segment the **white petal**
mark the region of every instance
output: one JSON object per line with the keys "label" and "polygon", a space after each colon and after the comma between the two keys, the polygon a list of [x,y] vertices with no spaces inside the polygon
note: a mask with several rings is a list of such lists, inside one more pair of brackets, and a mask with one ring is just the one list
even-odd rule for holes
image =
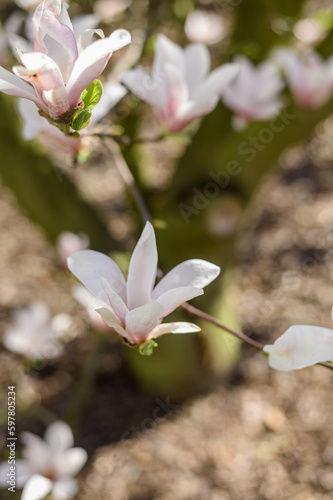
{"label": "white petal", "polygon": [[198,91],[195,95],[196,99],[200,94],[200,96],[214,94],[221,96],[225,91],[228,86],[234,81],[238,74],[240,70],[239,66],[233,62],[229,64],[225,64],[216,69],[212,71]]}
{"label": "white petal", "polygon": [[60,453],[64,451],[73,446],[74,442],[73,434],[69,426],[65,422],[61,421],[56,421],[51,424],[47,429],[44,436],[45,441],[46,441],[53,453]]}
{"label": "white petal", "polygon": [[165,65],[170,64],[179,69],[183,77],[185,77],[185,67],[186,69],[185,57],[183,49],[172,41],[168,39],[165,35],[159,33],[155,46],[155,54],[153,63],[152,68],[152,76],[155,81],[159,81],[163,76],[165,72]]}
{"label": "white petal", "polygon": [[202,329],[196,325],[192,323],[184,322],[172,322],[170,323],[163,323],[159,325],[153,330],[149,336],[149,338],[157,338],[165,334],[171,333],[178,334],[184,334],[198,332]]}
{"label": "white petal", "polygon": [[112,328],[121,336],[127,340],[131,344],[135,343],[131,337],[126,331],[123,327],[122,323],[120,321],[114,314],[111,310],[105,307],[103,308],[96,309],[96,311],[102,318],[105,323]]}
{"label": "white petal", "polygon": [[21,441],[26,445],[22,452],[22,456],[28,461],[30,462],[31,466],[41,473],[51,465],[52,458],[52,454],[50,449],[47,443],[40,437],[29,432],[23,432],[20,436]]}
{"label": "white petal", "polygon": [[156,300],[158,298],[166,291],[184,286],[192,286],[198,288],[203,288],[209,284],[219,275],[220,271],[219,267],[207,261],[199,259],[192,259],[183,262],[171,270],[155,287],[152,294],[152,298]]}
{"label": "white petal", "polygon": [[61,454],[61,462],[58,466],[58,471],[60,475],[76,475],[83,467],[87,460],[88,456],[86,451],[82,448],[75,448],[69,449]]}
{"label": "white petal", "polygon": [[134,250],[130,262],[127,283],[127,306],[129,310],[136,308],[151,301],[151,292],[156,278],[157,262],[157,250],[154,229],[150,222],[147,222],[139,240]]}
{"label": "white petal", "polygon": [[[16,470],[15,471],[16,475],[15,480],[17,488],[22,488],[29,478],[36,472],[30,463],[26,460],[22,460],[18,459],[15,463]],[[8,483],[7,485],[10,464],[6,461],[0,463],[0,488],[8,488]]]}
{"label": "white petal", "polygon": [[116,315],[123,323],[125,322],[125,318],[127,313],[128,313],[128,309],[121,297],[111,288],[109,284],[105,278],[101,278],[101,283],[103,288],[109,299],[110,304]]}
{"label": "white petal", "polygon": [[105,254],[91,250],[83,250],[75,253],[68,258],[68,266],[70,270],[83,284],[88,290],[91,293],[100,300],[107,304],[109,303],[108,297],[102,287],[100,279],[102,277],[106,279],[112,289],[116,291],[121,298],[126,302],[126,282],[119,268],[115,262]]}
{"label": "white petal", "polygon": [[77,491],[77,482],[74,478],[70,477],[63,477],[55,482],[53,486],[52,493],[52,498],[55,500],[72,500]]}
{"label": "white petal", "polygon": [[81,34],[78,40],[78,46],[79,54],[88,46],[91,41],[94,34],[96,34],[101,38],[105,38],[103,30],[99,29],[86,29]]}
{"label": "white petal", "polygon": [[56,89],[45,91],[43,91],[42,95],[43,99],[47,106],[50,117],[56,120],[62,116],[65,112],[69,110],[69,106],[67,93],[64,84]]}
{"label": "white petal", "polygon": [[[154,80],[145,69],[139,66],[134,69],[127,71],[120,76],[120,81],[135,95],[152,106],[163,107],[163,103],[166,102],[166,98],[164,89],[165,85],[164,86],[165,80],[164,75],[158,80]],[[161,86],[163,90],[161,93]]]}
{"label": "white petal", "polygon": [[22,493],[21,500],[44,500],[47,494],[51,492],[53,484],[51,480],[39,475],[33,475],[27,482],[24,488]]}
{"label": "white petal", "polygon": [[296,370],[321,362],[329,361],[333,360],[333,330],[316,326],[304,325],[293,325],[280,337],[275,341],[273,345],[266,345],[263,350],[269,354],[269,365],[278,370]]}
{"label": "white petal", "polygon": [[161,304],[164,309],[164,311],[161,317],[163,318],[169,314],[180,305],[194,298],[203,294],[204,292],[202,289],[190,286],[182,286],[184,287],[175,288],[167,291],[160,295],[156,301]]}
{"label": "white petal", "polygon": [[0,66],[0,92],[10,95],[12,95],[28,99],[34,102],[39,106],[41,106],[40,100],[38,98],[33,88],[29,85],[23,81],[17,76],[11,73]]}
{"label": "white petal", "polygon": [[69,98],[70,106],[73,107],[79,103],[82,91],[93,81],[100,76],[104,69],[113,52],[129,44],[131,40],[130,34],[125,30],[118,29],[107,38],[95,42],[88,46],[80,55],[75,63],[74,68],[67,84],[67,89]]}
{"label": "white petal", "polygon": [[132,310],[127,314],[126,319],[126,329],[127,331],[133,339],[135,343],[139,344],[143,342],[148,338],[148,334],[156,327],[161,316],[163,312],[163,307],[159,303],[155,302],[151,302],[142,306]]}
{"label": "white petal", "polygon": [[186,47],[184,51],[186,67],[186,71],[185,78],[190,91],[191,96],[200,85],[203,81],[209,71],[210,65],[210,56],[209,51],[205,45],[199,44],[191,44]]}

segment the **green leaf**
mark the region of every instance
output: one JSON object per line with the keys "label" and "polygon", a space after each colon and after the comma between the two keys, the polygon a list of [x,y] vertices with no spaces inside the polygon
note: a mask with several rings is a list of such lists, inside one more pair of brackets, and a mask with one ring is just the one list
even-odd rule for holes
{"label": "green leaf", "polygon": [[103,88],[102,84],[99,80],[95,80],[82,92],[81,99],[84,104],[84,109],[88,109],[92,110],[97,104],[100,100],[103,92]]}
{"label": "green leaf", "polygon": [[158,346],[158,344],[153,340],[148,340],[140,345],[139,347],[139,351],[141,355],[150,356],[152,355],[153,351],[154,348]]}
{"label": "green leaf", "polygon": [[71,125],[72,129],[76,131],[79,131],[88,126],[91,120],[91,117],[92,113],[90,109],[84,109],[76,116],[72,124]]}

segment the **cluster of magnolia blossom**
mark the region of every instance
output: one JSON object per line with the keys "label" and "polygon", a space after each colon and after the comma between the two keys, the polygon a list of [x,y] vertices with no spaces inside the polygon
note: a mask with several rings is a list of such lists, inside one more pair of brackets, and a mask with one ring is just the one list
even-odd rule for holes
{"label": "cluster of magnolia blossom", "polygon": [[[21,500],[42,500],[51,493],[53,500],[71,500],[77,492],[77,481],[73,478],[83,467],[87,460],[87,453],[83,448],[73,447],[74,441],[71,429],[65,422],[56,421],[47,428],[43,439],[38,436],[28,432],[21,433],[20,439],[25,446],[22,452],[22,459],[16,459],[14,488],[23,488]],[[0,487],[7,488],[11,481],[8,472],[9,465],[7,461],[0,464]]]}

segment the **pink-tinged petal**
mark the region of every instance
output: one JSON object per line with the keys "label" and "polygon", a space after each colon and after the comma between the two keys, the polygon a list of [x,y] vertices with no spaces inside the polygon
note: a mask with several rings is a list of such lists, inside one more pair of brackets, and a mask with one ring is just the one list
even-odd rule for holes
{"label": "pink-tinged petal", "polygon": [[179,107],[177,111],[173,126],[172,127],[172,131],[176,132],[181,130],[189,123],[193,120],[201,117],[206,115],[212,111],[216,106],[218,102],[219,98],[217,94],[213,95],[207,95],[203,96],[200,100],[196,101],[190,100],[182,103]]}
{"label": "pink-tinged petal", "polygon": [[153,300],[158,299],[163,294],[172,289],[186,286],[190,286],[198,288],[203,288],[209,284],[219,275],[220,271],[219,267],[207,261],[199,259],[192,259],[183,262],[174,268],[157,284],[152,293]]}
{"label": "pink-tinged petal", "polygon": [[72,21],[72,26],[76,39],[78,40],[81,34],[86,30],[91,29],[95,29],[99,23],[99,17],[94,14],[82,14],[84,15],[75,16],[75,17]]}
{"label": "pink-tinged petal", "polygon": [[99,313],[104,322],[110,327],[114,329],[118,334],[124,338],[131,344],[135,343],[134,342],[130,335],[129,335],[123,327],[122,323],[120,321],[109,308],[104,307],[104,308],[95,309],[97,313]]}
{"label": "pink-tinged petal", "polygon": [[103,288],[109,299],[110,304],[113,310],[116,315],[122,322],[123,323],[125,323],[125,319],[127,312],[128,314],[128,309],[121,297],[111,288],[108,282],[105,278],[101,278],[101,283]]}
{"label": "pink-tinged petal", "polygon": [[82,469],[86,462],[88,457],[87,452],[82,448],[73,448],[69,449],[62,453],[57,466],[57,470],[60,475],[70,475],[74,476]]}
{"label": "pink-tinged petal", "polygon": [[156,244],[154,229],[150,222],[147,222],[139,240],[133,252],[130,262],[127,281],[127,306],[129,310],[139,307],[151,301],[151,294],[156,277],[157,263],[158,258]]}
{"label": "pink-tinged petal", "polygon": [[266,345],[263,350],[269,355],[269,365],[275,369],[284,371],[293,370],[297,370],[314,364],[333,360],[333,330],[316,326],[304,325],[293,325],[280,337],[275,341],[273,345]]}
{"label": "pink-tinged petal", "polygon": [[22,493],[21,500],[44,500],[47,495],[51,492],[53,484],[51,480],[44,477],[36,474],[31,477],[27,482],[24,488]]}
{"label": "pink-tinged petal", "polygon": [[53,484],[52,493],[52,498],[55,500],[72,500],[76,493],[78,488],[77,482],[74,478],[67,476],[62,477]]}
{"label": "pink-tinged petal", "polygon": [[[65,47],[71,53],[73,61],[78,57],[78,54],[76,40],[73,31],[69,25],[69,19],[65,12],[62,12],[62,4],[61,0],[44,0],[37,8],[32,18],[32,23],[34,39],[34,51],[46,53],[47,48],[43,38],[47,35],[57,41],[61,45]],[[60,22],[59,17],[61,15],[64,22]]]}
{"label": "pink-tinged petal", "polygon": [[0,92],[10,95],[21,97],[30,100],[34,102],[38,105],[40,105],[40,101],[37,96],[36,93],[32,87],[23,81],[17,76],[11,73],[2,67],[0,65]]}
{"label": "pink-tinged petal", "polygon": [[157,326],[149,335],[148,339],[157,338],[165,334],[171,333],[176,334],[184,334],[198,332],[202,329],[196,325],[192,323],[184,322],[172,322],[170,323],[163,323]]}
{"label": "pink-tinged petal", "polygon": [[126,319],[126,330],[136,344],[139,344],[143,342],[147,339],[150,332],[156,327],[163,312],[163,307],[159,303],[155,302],[151,302],[132,310],[127,314]]}
{"label": "pink-tinged petal", "polygon": [[69,426],[65,422],[61,421],[57,421],[49,425],[45,433],[44,438],[51,449],[53,453],[60,453],[72,447],[74,442],[73,434]]}
{"label": "pink-tinged petal", "polygon": [[68,96],[64,85],[55,89],[49,90],[48,91],[44,90],[42,94],[43,100],[47,106],[49,116],[55,120],[61,117],[65,112],[69,110]]}
{"label": "pink-tinged petal", "polygon": [[186,66],[185,69],[185,78],[191,95],[197,90],[202,83],[204,79],[207,75],[209,71],[210,67],[210,56],[208,48],[204,45],[200,44],[191,44],[184,49],[185,61]]}
{"label": "pink-tinged petal", "polygon": [[163,318],[169,314],[179,306],[184,303],[194,298],[203,294],[204,292],[202,289],[190,286],[184,286],[182,287],[176,288],[169,290],[165,292],[156,299],[157,302],[161,304],[164,309],[164,311],[161,317]]}
{"label": "pink-tinged petal", "polygon": [[102,253],[91,250],[84,250],[71,255],[68,259],[68,266],[70,270],[94,296],[101,300],[107,305],[109,302],[108,298],[103,288],[100,279],[102,277],[106,279],[113,290],[126,302],[126,282],[117,264],[110,258]]}
{"label": "pink-tinged petal", "polygon": [[166,64],[164,68],[165,69],[166,91],[167,100],[165,109],[159,109],[160,118],[163,122],[169,131],[175,131],[174,122],[176,122],[177,113],[179,108],[183,102],[186,102],[189,97],[189,90],[179,68],[177,68],[170,64]]}
{"label": "pink-tinged petal", "polygon": [[79,103],[82,91],[93,81],[100,76],[103,71],[113,52],[129,44],[131,40],[130,34],[125,30],[119,29],[114,32],[107,38],[95,42],[88,46],[80,55],[76,61],[67,85],[67,89],[69,97],[70,106],[73,107]]}

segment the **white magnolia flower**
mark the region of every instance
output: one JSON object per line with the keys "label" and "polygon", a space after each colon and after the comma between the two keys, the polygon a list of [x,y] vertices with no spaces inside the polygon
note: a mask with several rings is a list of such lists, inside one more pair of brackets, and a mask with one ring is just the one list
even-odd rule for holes
{"label": "white magnolia flower", "polygon": [[274,369],[286,371],[300,369],[320,362],[333,361],[333,330],[326,328],[316,326],[304,325],[293,325],[280,337],[271,345],[266,345],[263,350],[269,355],[269,365]]}
{"label": "white magnolia flower", "polygon": [[221,41],[225,34],[225,26],[222,17],[216,13],[202,10],[194,10],[187,16],[184,27],[186,35],[191,42],[198,43],[203,43],[209,45],[215,44]]}
{"label": "white magnolia flower", "polygon": [[188,260],[177,266],[172,270],[154,287],[157,269],[157,251],[154,231],[152,226],[148,221],[145,227],[132,255],[129,267],[127,282],[115,262],[104,254],[90,250],[82,251],[71,256],[68,260],[68,267],[72,272],[97,299],[99,305],[95,304],[96,309],[106,323],[125,339],[130,345],[136,345],[168,333],[183,333],[199,331],[199,327],[190,323],[182,322],[161,324],[162,319],[183,303],[195,297],[203,294],[203,288],[216,278],[220,272],[220,268],[206,261],[198,259]]}
{"label": "white magnolia flower", "polygon": [[318,53],[310,52],[302,56],[291,50],[287,49],[278,49],[274,52],[273,56],[277,63],[281,66],[284,71],[289,84],[292,95],[299,106],[309,109],[316,109],[322,106],[333,94],[333,56],[324,62]]}
{"label": "white magnolia flower", "polygon": [[226,106],[235,112],[233,123],[233,127],[237,130],[241,130],[245,128],[250,121],[265,121],[274,117],[280,110],[283,104],[280,97],[280,93],[284,85],[277,69],[272,63],[268,62],[261,63],[258,67],[254,66],[251,61],[241,55],[235,59],[236,63],[240,66],[240,70],[235,80],[226,90],[223,96],[223,101]]}
{"label": "white magnolia flower", "polygon": [[45,303],[37,302],[27,308],[19,310],[14,313],[14,325],[5,332],[3,339],[3,343],[5,347],[13,352],[21,354],[31,359],[53,359],[60,355],[63,350],[62,338],[70,326],[72,321],[70,316],[66,314],[59,314],[51,318],[49,309]]}
{"label": "white magnolia flower", "polygon": [[[43,439],[38,436],[28,432],[22,433],[19,440],[25,444],[22,454],[23,458],[16,460],[16,488],[24,488],[20,500],[42,500],[51,492],[53,500],[71,500],[77,492],[77,481],[72,477],[80,471],[86,462],[88,453],[82,448],[73,448],[74,441],[71,429],[65,422],[56,421],[47,428]],[[0,467],[0,487],[7,487],[9,462],[1,462]]]}
{"label": "white magnolia flower", "polygon": [[159,35],[156,44],[154,61],[152,67],[151,75],[140,66],[123,74],[120,79],[133,93],[153,107],[159,119],[168,132],[179,132],[194,119],[205,115],[211,112],[217,104],[219,99],[225,90],[235,77],[238,71],[237,64],[225,64],[208,74],[210,66],[210,55],[206,46],[198,44],[192,44],[183,49],[163,35]]}
{"label": "white magnolia flower", "polygon": [[[32,52],[22,52],[18,46],[17,51],[22,64],[13,68],[14,75],[0,66],[0,91],[7,94],[19,96],[34,102],[40,109],[54,120],[58,119],[66,112],[80,105],[82,91],[102,73],[113,52],[125,46],[130,43],[130,34],[125,30],[116,30],[107,39],[101,30],[86,29],[77,39],[66,8],[61,6],[61,0],[43,0],[36,10],[32,18],[32,25],[34,44]],[[94,32],[103,38],[90,44]]]}

